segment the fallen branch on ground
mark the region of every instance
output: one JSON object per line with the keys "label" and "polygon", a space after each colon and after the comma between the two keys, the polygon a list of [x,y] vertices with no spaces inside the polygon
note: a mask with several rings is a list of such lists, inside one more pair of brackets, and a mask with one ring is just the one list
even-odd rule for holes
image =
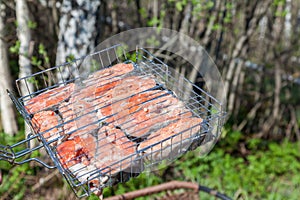
{"label": "fallen branch on ground", "polygon": [[106,198],[105,200],[125,200],[134,199],[134,198],[146,196],[164,191],[179,189],[191,189],[195,191],[196,192],[203,191],[207,193],[223,200],[231,200],[231,198],[230,198],[225,195],[204,186],[201,186],[196,183],[179,181],[170,181],[172,182],[165,183],[158,185],[138,190],[130,192],[124,194]]}

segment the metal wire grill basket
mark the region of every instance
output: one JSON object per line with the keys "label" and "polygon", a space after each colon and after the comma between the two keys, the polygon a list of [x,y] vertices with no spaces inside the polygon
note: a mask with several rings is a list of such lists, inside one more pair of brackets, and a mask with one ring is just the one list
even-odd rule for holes
{"label": "metal wire grill basket", "polygon": [[[136,176],[145,170],[154,168],[163,161],[171,161],[188,151],[196,148],[214,143],[219,136],[224,114],[222,104],[209,93],[200,88],[181,75],[143,48],[137,48],[136,52],[125,52],[123,45],[116,45],[71,62],[45,70],[17,80],[18,95],[8,92],[16,107],[32,130],[31,134],[24,140],[12,145],[0,145],[0,160],[5,160],[15,164],[20,164],[31,161],[36,161],[48,168],[57,168],[66,179],[75,193],[80,197],[86,196],[107,186],[126,181],[131,177]],[[134,67],[129,72],[122,75],[108,75],[108,78],[97,79],[97,74],[120,63],[124,63]],[[40,108],[28,109],[32,100],[46,93],[50,99],[58,101],[53,107],[41,106],[41,102],[36,103]],[[41,148],[45,148],[53,162],[53,165],[49,165],[37,158],[29,158],[25,156]],[[102,89],[107,86],[109,88],[102,95],[93,93],[89,96],[84,96],[84,92],[99,83]],[[73,111],[73,118],[69,119],[62,111],[64,105]],[[137,117],[146,116],[146,112],[153,117],[152,121],[134,121]],[[95,151],[92,156],[80,152],[94,145]],[[50,127],[41,129],[42,126],[48,126],[53,116],[61,118]],[[69,92],[71,84],[73,89],[67,99],[61,99],[57,93],[65,94]],[[133,106],[128,106],[134,97],[140,101],[137,108]],[[41,114],[48,124],[39,122],[35,117]],[[103,111],[110,108],[110,114],[99,116],[99,110]],[[34,147],[29,146],[32,140],[37,140],[41,143]],[[21,93],[21,85],[26,85],[27,95]],[[145,100],[140,100],[144,94],[150,95],[154,96]],[[142,129],[134,129],[135,124],[141,123]],[[28,148],[17,151],[23,144]],[[196,123],[186,125],[193,118]],[[137,136],[136,132],[142,132],[148,133]],[[102,102],[98,104],[93,103],[97,99]],[[110,93],[110,98],[104,98]],[[145,114],[135,114],[140,112],[145,112]],[[173,116],[175,109],[177,116]],[[125,134],[119,136],[120,131]],[[134,107],[138,110],[131,111]],[[68,125],[70,130],[65,129]],[[131,88],[137,86],[136,90]],[[75,110],[80,107],[80,111]],[[170,130],[172,134],[167,134]],[[38,123],[41,127],[37,128]],[[79,143],[83,146],[78,147]]]}

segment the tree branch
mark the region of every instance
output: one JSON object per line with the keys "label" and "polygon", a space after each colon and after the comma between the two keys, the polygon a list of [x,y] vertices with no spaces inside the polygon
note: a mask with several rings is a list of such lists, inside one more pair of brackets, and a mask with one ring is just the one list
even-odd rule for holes
{"label": "tree branch", "polygon": [[53,178],[59,174],[59,172],[60,171],[56,170],[54,171],[46,176],[47,177],[41,177],[37,183],[33,186],[32,187],[32,191],[34,192],[45,184],[47,183]]}
{"label": "tree branch", "polygon": [[168,190],[173,190],[183,188],[188,189],[192,189],[197,192],[199,187],[197,183],[186,182],[176,181],[172,181],[167,183],[166,183],[150,187],[144,189],[138,190],[131,192],[126,193],[122,195],[119,195],[107,198],[105,200],[125,200],[133,199],[139,197],[150,195],[156,193],[157,193]]}

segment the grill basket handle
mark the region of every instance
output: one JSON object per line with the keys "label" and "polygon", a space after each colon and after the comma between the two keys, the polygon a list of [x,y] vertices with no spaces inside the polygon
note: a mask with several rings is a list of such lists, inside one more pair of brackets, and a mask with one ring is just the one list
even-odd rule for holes
{"label": "grill basket handle", "polygon": [[[0,161],[6,161],[14,165],[20,165],[29,162],[34,161],[40,163],[41,165],[50,169],[53,169],[57,167],[54,165],[49,165],[37,158],[31,158],[30,155],[33,152],[38,150],[43,147],[45,147],[41,144],[32,148],[30,146],[30,141],[38,136],[31,134],[29,134],[27,138],[27,139],[21,141],[15,144],[11,145],[4,145],[0,144]],[[26,147],[22,149],[22,148],[25,144]]]}

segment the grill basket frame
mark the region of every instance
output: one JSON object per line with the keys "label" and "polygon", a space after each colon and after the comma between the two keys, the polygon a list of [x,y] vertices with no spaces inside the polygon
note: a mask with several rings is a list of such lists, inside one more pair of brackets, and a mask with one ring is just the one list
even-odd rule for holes
{"label": "grill basket frame", "polygon": [[[34,132],[31,121],[32,117],[25,109],[26,102],[35,96],[51,89],[74,82],[86,77],[86,74],[80,72],[80,66],[86,61],[90,61],[97,56],[98,69],[106,68],[118,63],[132,63],[142,73],[146,75],[150,73],[156,76],[160,81],[162,80],[169,84],[168,89],[171,87],[176,90],[175,94],[184,102],[186,106],[194,115],[203,119],[200,132],[197,136],[193,136],[189,150],[193,150],[202,145],[208,144],[211,146],[219,138],[226,113],[225,114],[223,103],[218,100],[208,92],[194,84],[184,77],[178,74],[174,78],[174,72],[169,66],[145,49],[141,48],[136,49],[135,55],[127,53],[123,45],[119,44],[113,46],[61,65],[50,68],[16,80],[16,84],[18,92],[17,95],[10,91],[8,93],[16,107],[28,125],[32,128],[32,132]],[[0,160],[6,160],[13,164],[21,164],[32,161],[36,161],[46,167],[52,169],[57,168],[67,181],[78,197],[82,197],[90,195],[95,190],[90,187],[89,181],[95,178],[102,176],[102,170],[98,170],[90,174],[89,179],[85,182],[79,181],[69,170],[64,168],[60,162],[55,148],[50,144],[58,140],[47,141],[41,133],[36,132],[33,134],[29,134],[26,139],[12,145],[0,145]],[[31,153],[44,147],[53,162],[52,164],[46,163],[38,158],[27,158]],[[184,85],[189,85],[202,93],[200,95],[193,91],[181,91],[180,87],[175,87],[178,82],[178,76]],[[121,171],[118,182],[123,182],[136,175],[136,173],[131,173],[129,177],[124,173],[124,177]],[[145,169],[151,169],[163,161],[159,160],[151,162],[141,168]],[[21,88],[22,84],[26,86],[28,95],[22,95]],[[30,144],[32,140],[37,140],[41,142],[36,146],[32,148]],[[64,71],[74,72],[70,73],[72,77],[64,78]],[[17,151],[21,146],[26,146],[23,150]],[[30,88],[28,83],[33,83],[34,88]],[[142,159],[150,155],[143,155],[138,158]],[[192,98],[184,99],[186,96],[193,96]],[[159,141],[156,145],[161,145],[163,141]],[[102,186],[104,187],[109,186],[110,182]],[[175,157],[170,158],[170,161],[174,160]],[[141,152],[136,153],[141,155]],[[45,85],[41,87],[38,85]],[[181,152],[181,155],[185,152]]]}

